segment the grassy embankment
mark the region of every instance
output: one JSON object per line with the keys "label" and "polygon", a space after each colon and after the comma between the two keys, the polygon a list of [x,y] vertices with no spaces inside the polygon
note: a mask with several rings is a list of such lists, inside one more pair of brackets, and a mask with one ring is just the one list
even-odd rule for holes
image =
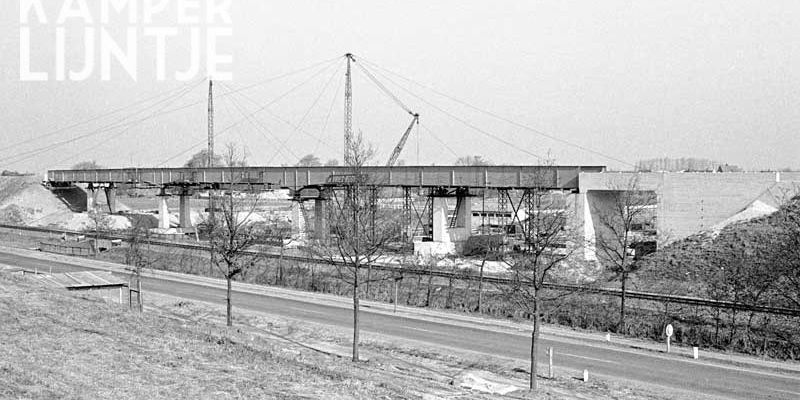
{"label": "grassy embankment", "polygon": [[[792,359],[798,356],[798,339],[792,331],[797,322],[796,318],[745,313],[733,313],[706,307],[685,306],[648,301],[629,300],[626,330],[620,334],[632,337],[661,341],[664,324],[674,324],[676,333],[672,340],[674,344],[735,351],[783,359]],[[400,304],[451,310],[457,312],[476,313],[478,294],[476,282],[415,275],[408,275],[399,283],[398,300]],[[548,302],[545,322],[573,328],[604,332],[617,332],[618,299],[598,295],[553,293],[554,300]],[[284,261],[282,280],[277,259],[264,259],[239,279],[251,283],[280,286],[302,290],[350,296],[349,287],[338,280],[334,269],[324,265],[313,265]],[[219,271],[211,269],[207,253],[190,250],[153,247],[152,266],[157,269],[215,277],[220,277]],[[662,276],[655,263],[646,267],[637,277],[632,289],[709,297],[697,287],[677,290],[671,280]],[[513,318],[523,320],[527,317],[495,287],[487,284],[484,288],[484,315],[497,318]],[[394,295],[394,282],[392,274],[373,271],[373,275],[386,278],[380,282],[362,286],[362,298],[392,303]],[[15,242],[22,247],[35,247],[39,242],[34,236],[0,233],[0,240]],[[114,248],[98,256],[102,260],[125,263],[125,248]],[[725,229],[719,237],[725,238],[728,232],[740,232],[743,226],[736,225]],[[659,255],[679,254],[672,246]],[[686,246],[684,240],[673,246]],[[754,221],[747,224],[760,224],[764,221]],[[690,265],[681,261],[680,266]],[[676,266],[672,271],[681,271]]]}
{"label": "grassy embankment", "polygon": [[[311,323],[261,314],[242,312],[237,315],[235,330],[223,328],[223,308],[217,305],[190,302],[167,296],[149,295],[146,313],[135,313],[96,297],[42,287],[30,278],[0,274],[0,353],[0,398],[150,398],[154,399],[199,398],[426,398],[473,399],[494,397],[458,387],[459,379],[468,371],[481,370],[524,387],[524,362],[450,350],[445,353],[418,343],[366,334],[361,348],[369,361],[355,364],[335,354],[347,354],[350,330],[318,326]],[[600,379],[585,384],[573,378],[578,372],[561,369],[554,380],[543,379],[540,396],[551,399],[666,399],[687,394],[631,384],[620,384]],[[525,390],[511,393],[511,398],[531,398]]]}

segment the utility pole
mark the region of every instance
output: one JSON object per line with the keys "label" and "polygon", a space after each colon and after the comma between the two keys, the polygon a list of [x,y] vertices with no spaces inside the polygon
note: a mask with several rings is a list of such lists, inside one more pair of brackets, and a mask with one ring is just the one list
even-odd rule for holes
{"label": "utility pole", "polygon": [[351,61],[356,61],[350,52],[345,55],[347,62],[345,92],[344,128],[344,164],[347,165],[350,159],[350,151],[352,139],[352,96]]}
{"label": "utility pole", "polygon": [[207,167],[214,167],[214,119],[213,96],[213,81],[209,78],[208,110],[208,148],[207,152],[208,154]]}

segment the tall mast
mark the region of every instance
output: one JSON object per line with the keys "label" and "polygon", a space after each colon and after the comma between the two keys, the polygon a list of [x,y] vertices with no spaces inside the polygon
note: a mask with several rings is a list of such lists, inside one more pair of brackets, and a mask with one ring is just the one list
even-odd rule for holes
{"label": "tall mast", "polygon": [[350,155],[352,139],[352,92],[351,69],[351,61],[354,61],[353,55],[350,52],[345,55],[347,62],[345,92],[344,128],[344,164],[347,165],[350,159]]}
{"label": "tall mast", "polygon": [[213,81],[209,79],[208,106],[208,147],[207,151],[208,155],[207,166],[210,167],[214,167],[214,119],[213,96]]}

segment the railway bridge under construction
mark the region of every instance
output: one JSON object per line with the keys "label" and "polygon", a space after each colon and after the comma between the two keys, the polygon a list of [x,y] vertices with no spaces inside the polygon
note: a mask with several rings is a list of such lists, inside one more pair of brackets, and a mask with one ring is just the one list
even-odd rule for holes
{"label": "railway bridge under construction", "polygon": [[[403,221],[407,230],[404,236],[409,242],[420,229],[432,242],[428,245],[452,249],[470,235],[474,223],[484,225],[483,216],[488,216],[490,226],[512,224],[517,212],[524,218],[525,204],[519,196],[529,189],[544,189],[563,193],[577,226],[582,228],[586,243],[591,243],[604,232],[599,217],[613,205],[613,195],[631,189],[630,182],[636,182],[636,190],[651,191],[656,202],[648,213],[653,219],[642,226],[640,233],[648,240],[664,242],[676,240],[747,217],[759,210],[775,210],[789,198],[800,195],[800,173],[762,172],[725,173],[607,172],[603,166],[400,166],[400,167],[363,167],[376,186],[395,190],[393,200],[398,206],[402,201]],[[196,192],[211,189],[288,189],[293,198],[292,223],[303,221],[302,202],[314,203],[314,235],[324,235],[326,224],[324,210],[329,201],[330,191],[340,189],[349,172],[347,167],[240,167],[236,168],[141,168],[84,170],[55,170],[47,172],[47,184],[53,189],[80,186],[87,190],[87,202],[92,203],[100,190],[106,191],[110,211],[115,211],[116,190],[132,187],[158,189],[163,196],[159,201],[159,227],[169,228],[166,196],[180,197],[179,226],[187,231],[192,229],[189,200]],[[474,196],[494,197],[496,204],[482,210],[474,209]],[[585,253],[587,260],[593,259],[592,246],[586,246]]]}
{"label": "railway bridge under construction", "polygon": [[[405,239],[410,240],[416,227],[428,226],[432,246],[451,249],[471,236],[473,214],[471,197],[478,191],[496,191],[504,206],[517,210],[523,206],[521,200],[509,196],[508,191],[537,189],[574,193],[580,189],[579,178],[582,173],[597,173],[605,171],[605,166],[416,166],[382,167],[375,166],[361,169],[369,178],[370,185],[379,188],[394,188],[402,191]],[[48,171],[47,184],[54,189],[79,185],[87,189],[87,201],[90,209],[99,190],[105,190],[110,212],[115,212],[116,191],[120,188],[160,188],[159,205],[159,228],[169,229],[168,196],[179,196],[179,226],[184,230],[192,230],[190,198],[201,190],[244,190],[289,189],[293,201],[293,223],[297,224],[303,219],[299,209],[305,201],[314,201],[314,233],[324,237],[327,224],[325,213],[330,191],[342,189],[350,173],[348,167],[226,167],[222,168],[144,168]],[[417,194],[426,200],[424,209],[418,211],[413,199]],[[450,217],[447,198],[455,198],[455,209]]]}

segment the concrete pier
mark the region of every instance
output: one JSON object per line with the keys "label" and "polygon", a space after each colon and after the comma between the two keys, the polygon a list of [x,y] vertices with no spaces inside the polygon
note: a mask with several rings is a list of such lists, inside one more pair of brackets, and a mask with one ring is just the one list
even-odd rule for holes
{"label": "concrete pier", "polygon": [[161,229],[166,230],[170,228],[170,218],[168,206],[168,202],[169,195],[163,191],[158,195],[159,209],[158,207],[159,223],[158,228]]}
{"label": "concrete pier", "polygon": [[306,223],[303,211],[300,207],[303,207],[302,203],[297,201],[293,201],[291,207],[291,221],[292,233],[296,234],[301,233],[305,231]]}
{"label": "concrete pier", "polygon": [[315,199],[314,203],[315,231],[315,238],[322,240],[329,236],[328,222],[327,209],[327,199]]}
{"label": "concrete pier", "polygon": [[468,194],[460,194],[457,198],[458,207],[456,211],[457,216],[456,219],[456,227],[460,229],[464,230],[464,234],[467,238],[471,235],[472,227],[472,205],[471,198]]}
{"label": "concrete pier", "polygon": [[91,212],[95,207],[97,200],[98,192],[92,184],[89,184],[85,190],[86,192],[86,211]]}
{"label": "concrete pier", "polygon": [[433,242],[446,243],[451,242],[448,230],[448,210],[447,199],[444,197],[435,197],[432,199],[433,205],[433,230],[432,234],[433,238]]}
{"label": "concrete pier", "polygon": [[185,230],[193,228],[193,225],[191,219],[191,191],[185,190],[180,193],[179,198],[179,226]]}
{"label": "concrete pier", "polygon": [[108,205],[109,213],[114,214],[116,213],[116,195],[117,190],[115,186],[110,186],[104,188],[107,204]]}

